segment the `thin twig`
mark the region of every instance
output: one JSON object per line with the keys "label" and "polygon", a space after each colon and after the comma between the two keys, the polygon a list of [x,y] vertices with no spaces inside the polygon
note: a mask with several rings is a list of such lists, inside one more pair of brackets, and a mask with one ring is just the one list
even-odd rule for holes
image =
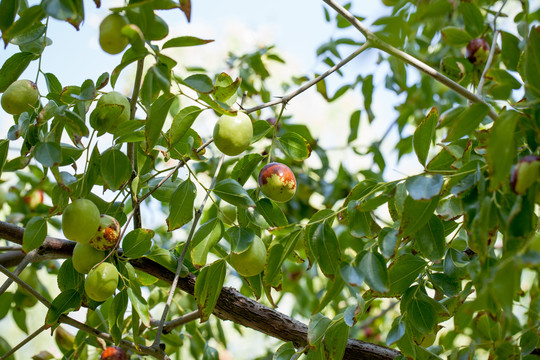
{"label": "thin twig", "polygon": [[480,97],[473,93],[428,65],[412,56],[394,47],[383,41],[365,27],[361,21],[359,20],[346,9],[333,0],[322,0],[343,17],[363,34],[371,45],[399,59],[423,72],[446,86],[465,98],[475,103],[483,103],[490,109],[488,114],[493,120],[497,120],[498,116],[494,109]]}
{"label": "thin twig", "polygon": [[194,219],[187,239],[181,254],[177,262],[177,267],[176,271],[163,312],[161,319],[156,332],[156,336],[152,347],[156,348],[160,345],[160,340],[164,325],[178,282],[184,260],[188,250],[196,228],[207,200],[209,197],[209,192],[214,186],[217,180],[217,177],[224,160],[224,155],[222,155],[219,161],[210,186],[199,208],[195,213]]}
{"label": "thin twig", "polygon": [[6,359],[13,354],[22,347],[42,332],[49,328],[49,326],[45,324],[28,336],[14,347],[11,349],[0,358],[0,360],[2,360]]}
{"label": "thin twig", "polygon": [[[37,249],[33,249],[35,250],[30,251],[22,260],[17,267],[13,273],[14,274],[17,279],[19,277],[18,276],[31,261],[33,258],[37,253]],[[4,283],[0,289],[0,296],[6,291],[13,282],[15,278],[7,276],[9,277],[8,278]],[[24,283],[25,282],[21,280],[21,282],[23,282]]]}
{"label": "thin twig", "polygon": [[494,33],[489,55],[482,73],[478,86],[476,93],[478,96],[482,97],[482,91],[485,81],[485,77],[487,72],[491,66],[492,60],[493,60],[496,47],[497,43],[498,36],[500,32],[497,28],[497,19],[500,15],[507,1],[508,0],[504,0],[499,10],[496,14],[493,20],[493,31]]}
{"label": "thin twig", "polygon": [[[135,229],[142,228],[142,220],[141,216],[140,207],[136,205],[138,204],[137,195],[132,186],[133,179],[137,176],[137,158],[134,143],[130,142],[128,145],[127,153],[131,163],[132,169],[132,175],[130,179],[130,191],[132,199],[132,204],[134,215],[134,221],[133,225]],[[137,99],[138,99],[141,83],[144,64],[144,59],[137,60],[137,67],[133,89],[132,96],[130,100],[130,120],[133,120],[135,118]]]}
{"label": "thin twig", "polygon": [[22,247],[18,246],[2,246],[1,248],[0,246],[0,251],[18,251],[22,250]]}
{"label": "thin twig", "polygon": [[38,292],[25,282],[19,278],[15,270],[13,273],[11,272],[6,268],[2,265],[0,265],[0,272],[7,276],[10,280],[15,282],[31,294],[36,298],[44,305],[47,307],[50,307],[50,302],[45,298]]}
{"label": "thin twig", "polygon": [[[187,159],[180,160],[178,164],[156,185],[152,188],[146,193],[142,196],[140,198],[138,202],[139,204],[141,203],[147,198],[155,191],[159,188],[182,167],[189,161],[189,158],[185,158]],[[200,152],[208,146],[213,142],[213,138],[211,139],[210,139],[199,147],[195,152],[198,154]]]}
{"label": "thin twig", "polygon": [[[195,311],[185,314],[177,318],[170,321],[164,323],[163,330],[163,334],[167,334],[171,332],[175,328],[195,320],[200,318],[201,314],[200,310],[195,310]],[[159,326],[160,321],[156,319],[150,319],[150,326],[154,327],[155,326]]]}
{"label": "thin twig", "polygon": [[326,72],[318,76],[312,80],[306,83],[300,87],[296,90],[290,93],[275,100],[247,109],[246,108],[246,113],[250,114],[249,113],[260,110],[264,108],[276,105],[283,103],[288,103],[290,100],[319,82],[328,76],[342,67],[360,54],[371,46],[369,41],[365,43],[346,58],[326,71]]}

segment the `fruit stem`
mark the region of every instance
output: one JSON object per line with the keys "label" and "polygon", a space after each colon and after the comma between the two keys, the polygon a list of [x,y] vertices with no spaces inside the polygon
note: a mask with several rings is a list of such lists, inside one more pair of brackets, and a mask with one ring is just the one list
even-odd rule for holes
{"label": "fruit stem", "polygon": [[489,54],[479,82],[478,87],[476,93],[479,97],[482,97],[482,91],[485,81],[485,76],[487,72],[491,66],[497,44],[498,36],[500,32],[497,28],[497,19],[501,13],[503,8],[506,4],[507,0],[504,0],[499,10],[495,15],[493,21],[493,38]]}
{"label": "fruit stem", "polygon": [[158,349],[160,344],[160,340],[167,315],[177,286],[183,263],[196,229],[199,220],[201,216],[206,203],[209,197],[210,191],[215,185],[222,165],[224,161],[225,155],[222,154],[211,182],[211,184],[199,208],[195,213],[192,225],[187,239],[181,254],[177,261],[177,268],[175,274],[169,293],[158,327],[156,331],[156,336],[152,348]]}
{"label": "fruit stem", "polygon": [[267,161],[268,165],[271,161],[274,145],[276,140],[277,134],[278,125],[282,117],[285,108],[287,104],[287,102],[283,102],[281,110],[276,120],[276,124],[275,122],[274,127],[272,142],[271,143]]}

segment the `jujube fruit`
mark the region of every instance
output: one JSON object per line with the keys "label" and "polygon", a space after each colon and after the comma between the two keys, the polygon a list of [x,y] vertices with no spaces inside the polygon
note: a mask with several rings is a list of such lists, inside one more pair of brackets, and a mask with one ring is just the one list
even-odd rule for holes
{"label": "jujube fruit", "polygon": [[109,346],[103,351],[101,355],[100,360],[127,360],[128,358],[126,353],[122,348],[114,346]]}
{"label": "jujube fruit", "polygon": [[99,32],[99,42],[102,49],[109,54],[117,54],[121,52],[125,49],[129,42],[128,38],[122,34],[122,28],[128,23],[124,17],[118,14],[114,13],[104,18],[100,25]]}
{"label": "jujube fruit", "polygon": [[487,60],[489,54],[490,48],[489,44],[482,38],[477,38],[471,40],[468,44],[466,50],[466,55],[468,60],[473,64],[477,65],[486,64]]}
{"label": "jujube fruit", "polygon": [[111,249],[115,246],[118,241],[120,234],[121,228],[118,221],[113,217],[108,215],[102,214],[100,217],[100,223],[97,231],[94,236],[90,239],[89,244],[93,247],[98,250],[106,250]]}
{"label": "jujube fruit", "polygon": [[82,243],[88,243],[90,239],[94,236],[99,226],[100,220],[100,213],[96,205],[91,201],[87,199],[77,199],[67,206],[64,211],[62,218],[62,229],[64,234],[68,239]]}
{"label": "jujube fruit", "polygon": [[99,251],[89,244],[77,243],[73,251],[72,260],[72,264],[76,271],[83,274],[87,274],[93,267],[104,259],[105,259],[106,253],[103,251]]}
{"label": "jujube fruit", "polygon": [[105,262],[91,270],[86,277],[84,286],[87,296],[94,301],[101,302],[105,301],[114,294],[115,291],[118,284],[119,276],[117,269],[113,264]]}
{"label": "jujube fruit", "polygon": [[262,193],[272,200],[279,202],[285,202],[290,200],[295,195],[296,189],[296,180],[294,174],[290,168],[284,164],[272,162],[266,165],[260,171],[258,178],[258,182]]}
{"label": "jujube fruit", "polygon": [[118,126],[124,122],[130,120],[130,104],[127,98],[122,94],[116,91],[112,91],[101,96],[96,105],[96,107],[93,111],[90,118],[90,123],[94,129],[100,132],[106,132],[113,133]]}
{"label": "jujube fruit", "polygon": [[230,257],[230,262],[234,269],[241,275],[247,277],[254,276],[262,272],[264,268],[266,257],[266,248],[264,243],[260,237],[255,236],[249,248],[240,253],[232,253]]}
{"label": "jujube fruit", "polygon": [[540,165],[540,157],[533,155],[529,155],[524,157],[517,163],[512,172],[510,185],[515,193],[521,195],[525,194],[530,187],[537,181],[539,177]]}
{"label": "jujube fruit", "polygon": [[222,115],[218,120],[214,128],[213,135],[214,142],[216,146],[223,154],[231,156],[238,155],[247,149],[253,136],[253,128],[251,120],[247,114],[243,112],[238,112],[236,116],[226,115]]}
{"label": "jujube fruit", "polygon": [[1,100],[1,107],[8,113],[14,115],[18,115],[31,109],[37,102],[39,98],[39,93],[36,84],[29,80],[18,80],[9,85],[9,86],[2,95]]}

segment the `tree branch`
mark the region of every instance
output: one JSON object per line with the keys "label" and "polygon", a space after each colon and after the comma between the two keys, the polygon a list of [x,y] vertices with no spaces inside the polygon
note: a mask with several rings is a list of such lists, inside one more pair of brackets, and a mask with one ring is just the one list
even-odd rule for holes
{"label": "tree branch", "polygon": [[292,99],[328,76],[339,69],[370,47],[369,41],[365,43],[343,60],[329,69],[324,73],[318,76],[312,80],[306,83],[296,90],[284,96],[272,101],[250,108],[245,110],[248,114],[252,112],[260,110],[264,108],[276,105],[283,103],[288,103]]}
{"label": "tree branch", "polygon": [[[286,342],[291,342],[300,348],[307,345],[307,325],[288,316],[242,295],[235,289],[224,286],[212,314],[223,320],[229,320]],[[357,360],[361,359],[390,360],[401,354],[398,351],[390,348],[353,339],[348,339],[344,359]],[[147,258],[130,259],[130,263],[136,268],[159,279],[172,284],[175,274],[161,265]],[[65,258],[67,249],[73,250],[75,242],[48,237],[38,251],[43,258],[45,251],[48,259]],[[24,229],[0,221],[0,239],[9,237],[10,241],[21,244]],[[187,276],[178,280],[177,288],[193,296],[196,278],[192,273]],[[103,339],[110,341],[109,337]],[[60,321],[64,322],[62,316]]]}
{"label": "tree branch", "polygon": [[361,21],[360,21],[346,9],[333,0],[322,0],[346,19],[350,23],[362,33],[373,46],[395,57],[412,66],[443,84],[465,98],[475,103],[482,103],[489,107],[489,111],[488,115],[494,120],[498,120],[498,115],[489,104],[488,104],[479,96],[469,91],[465,88],[423,62],[408,54],[394,47],[383,41],[365,27]]}

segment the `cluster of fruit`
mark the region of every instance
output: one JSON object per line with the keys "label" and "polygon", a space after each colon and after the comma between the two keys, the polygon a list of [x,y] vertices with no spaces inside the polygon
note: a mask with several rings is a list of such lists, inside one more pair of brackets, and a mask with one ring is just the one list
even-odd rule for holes
{"label": "cluster of fruit", "polygon": [[83,274],[87,274],[84,285],[86,294],[90,299],[100,302],[104,301],[113,295],[118,284],[119,276],[117,269],[113,264],[104,261],[106,254],[105,250],[110,250],[116,246],[120,233],[120,225],[116,219],[108,215],[101,215],[97,207],[92,201],[85,199],[77,199],[67,206],[62,217],[62,229],[66,238],[77,242],[73,252],[72,260],[75,270]]}

